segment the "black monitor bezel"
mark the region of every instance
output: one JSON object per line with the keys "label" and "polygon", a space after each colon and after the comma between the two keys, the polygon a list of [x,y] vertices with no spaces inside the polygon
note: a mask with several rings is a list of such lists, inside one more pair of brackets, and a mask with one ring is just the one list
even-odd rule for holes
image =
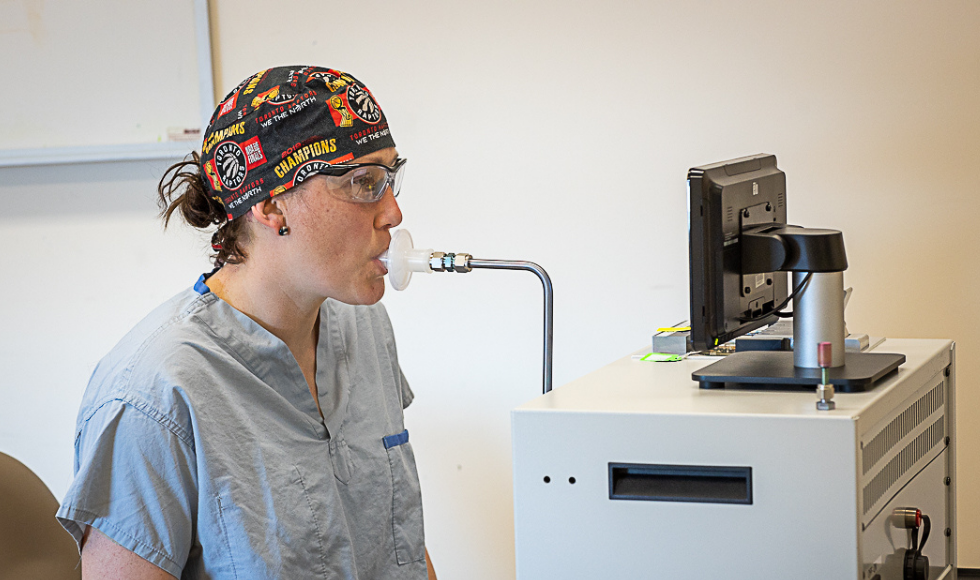
{"label": "black monitor bezel", "polygon": [[[689,169],[688,177],[689,217],[689,243],[691,348],[696,351],[704,351],[777,321],[774,314],[751,321],[740,320],[746,313],[739,308],[742,297],[738,287],[726,289],[726,275],[731,276],[740,266],[739,240],[742,224],[733,224],[728,212],[737,215],[754,204],[771,202],[773,206],[772,223],[786,226],[785,174],[777,168],[775,155],[759,154]],[[788,294],[787,275],[781,271],[770,275],[773,292],[773,302],[766,301],[766,308],[784,301]]]}

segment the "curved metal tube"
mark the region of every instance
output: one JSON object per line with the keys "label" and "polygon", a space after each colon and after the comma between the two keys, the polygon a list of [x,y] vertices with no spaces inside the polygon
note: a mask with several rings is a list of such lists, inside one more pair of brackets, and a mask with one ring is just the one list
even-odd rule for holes
{"label": "curved metal tube", "polygon": [[470,258],[467,263],[472,268],[516,270],[522,270],[534,272],[542,282],[544,293],[544,358],[543,381],[543,393],[548,393],[552,388],[552,359],[553,337],[553,290],[550,278],[545,270],[536,263],[524,261],[492,260],[483,260]]}

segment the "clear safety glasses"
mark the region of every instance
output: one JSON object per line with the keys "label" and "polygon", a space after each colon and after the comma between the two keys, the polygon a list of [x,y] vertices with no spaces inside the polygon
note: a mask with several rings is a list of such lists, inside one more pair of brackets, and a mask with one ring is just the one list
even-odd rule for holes
{"label": "clear safety glasses", "polygon": [[328,186],[332,194],[357,202],[367,203],[379,201],[384,195],[389,186],[394,196],[398,196],[404,175],[404,169],[407,159],[403,158],[397,158],[393,166],[389,167],[383,164],[372,163],[350,164],[336,164],[325,167],[315,172],[327,177]]}

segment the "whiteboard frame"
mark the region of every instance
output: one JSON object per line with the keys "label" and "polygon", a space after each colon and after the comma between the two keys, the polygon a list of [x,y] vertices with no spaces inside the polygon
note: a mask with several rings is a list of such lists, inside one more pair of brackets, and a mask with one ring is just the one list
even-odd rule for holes
{"label": "whiteboard frame", "polygon": [[[164,141],[152,143],[142,143],[25,149],[0,150],[0,167],[67,164],[135,160],[162,159],[180,159],[199,147],[199,141]],[[195,29],[197,50],[198,78],[202,136],[215,106],[209,14],[209,0],[194,0]]]}

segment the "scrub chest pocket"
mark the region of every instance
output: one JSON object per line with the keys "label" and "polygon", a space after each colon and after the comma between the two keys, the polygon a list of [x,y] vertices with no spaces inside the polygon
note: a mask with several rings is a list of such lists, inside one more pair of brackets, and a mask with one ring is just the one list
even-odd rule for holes
{"label": "scrub chest pocket", "polygon": [[397,563],[401,565],[424,560],[425,556],[421,497],[414,455],[408,440],[408,430],[388,436],[383,439],[390,465],[392,482],[392,527]]}

